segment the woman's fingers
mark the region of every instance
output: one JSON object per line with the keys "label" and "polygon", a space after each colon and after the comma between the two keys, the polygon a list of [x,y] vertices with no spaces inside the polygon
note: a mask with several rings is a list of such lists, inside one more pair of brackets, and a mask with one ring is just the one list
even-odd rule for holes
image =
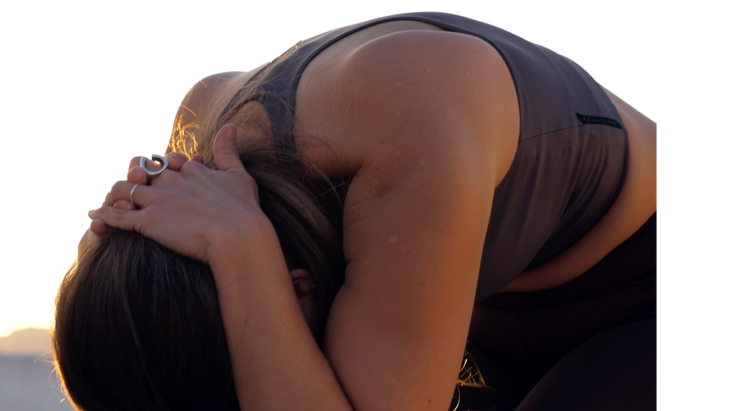
{"label": "woman's fingers", "polygon": [[[173,152],[166,155],[168,162],[168,168],[174,171],[178,171],[183,164],[188,161],[188,158],[182,153]],[[130,161],[129,165],[128,170],[131,170],[136,167],[140,166],[140,162],[141,156],[136,156]]]}
{"label": "woman's fingers", "polygon": [[172,152],[174,153],[169,153],[166,157],[168,161],[168,169],[178,172],[183,164],[190,160],[182,153]]}
{"label": "woman's fingers", "polygon": [[[140,165],[140,161],[141,157],[134,157],[130,162],[127,177],[127,181],[135,183],[140,183],[145,184],[147,181],[147,174],[144,169]],[[168,161],[167,169],[177,172],[179,172],[183,164],[189,161],[185,155],[181,153],[170,153],[165,157]],[[153,163],[148,161],[148,166],[151,170],[157,168]]]}
{"label": "woman's fingers", "polygon": [[131,159],[129,165],[128,170],[130,170],[135,167],[137,167],[141,164],[140,163],[141,156],[136,156]]}
{"label": "woman's fingers", "polygon": [[98,237],[105,235],[108,231],[109,227],[101,219],[97,218],[96,219],[92,217],[92,214],[95,210],[89,212],[89,216],[92,220],[92,221],[88,230]]}
{"label": "woman's fingers", "polygon": [[139,206],[143,205],[145,191],[148,187],[143,183],[136,183],[128,181],[117,181],[107,195],[103,205],[123,210],[132,210]]}
{"label": "woman's fingers", "polygon": [[139,166],[136,166],[129,169],[127,176],[127,181],[133,183],[137,183],[146,184],[147,180],[147,176],[145,171]]}
{"label": "woman's fingers", "polygon": [[[118,210],[128,211],[131,210],[136,210],[136,203],[139,199],[139,194],[135,200],[134,198],[135,203],[131,203],[133,199],[131,189],[138,184],[125,181],[120,181],[115,184],[107,195],[102,207],[111,207]],[[104,220],[94,216],[97,210],[93,210],[89,212],[89,216],[92,220],[89,230],[92,233],[97,236],[102,236],[108,231],[109,227]],[[125,196],[125,190],[129,189],[129,193]],[[134,194],[138,194],[136,188]],[[137,188],[142,185],[139,183]]]}
{"label": "woman's fingers", "polygon": [[137,231],[143,234],[138,226],[141,211],[133,210],[123,210],[111,207],[105,206],[90,212],[89,216],[92,220],[91,231],[95,233],[94,226],[101,227],[102,223],[106,227],[116,228],[127,231]]}
{"label": "woman's fingers", "polygon": [[133,210],[137,207],[128,200],[124,199],[119,199],[121,200],[117,200],[113,205],[113,209],[114,208],[125,210]]}
{"label": "woman's fingers", "polygon": [[235,126],[231,124],[227,124],[221,128],[217,134],[214,142],[213,149],[216,166],[219,170],[231,172],[241,175],[246,175],[245,170],[240,160],[239,154],[236,145],[236,140],[237,130]]}
{"label": "woman's fingers", "polygon": [[257,184],[242,164],[236,143],[236,139],[237,131],[235,126],[231,124],[227,124],[221,128],[216,136],[213,146],[214,159],[218,170],[228,172],[239,176],[248,188],[252,198],[259,206],[258,188]]}

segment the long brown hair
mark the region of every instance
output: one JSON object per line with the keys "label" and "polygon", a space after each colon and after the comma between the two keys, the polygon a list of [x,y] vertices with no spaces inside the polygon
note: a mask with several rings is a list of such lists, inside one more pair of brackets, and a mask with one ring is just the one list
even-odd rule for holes
{"label": "long brown hair", "polygon": [[[71,400],[82,410],[183,410],[187,409],[238,410],[222,321],[218,306],[215,284],[208,266],[179,255],[135,233],[115,230],[87,249],[67,273],[57,295],[53,348],[60,378]],[[273,146],[251,145],[241,149],[241,159],[257,183],[261,207],[273,224],[290,265],[309,270],[316,285],[316,298],[325,317],[344,278],[344,261],[341,238],[341,197],[344,193],[344,179],[333,182],[321,173],[319,178],[311,178],[312,165],[306,165],[291,145],[277,143]],[[215,118],[200,119],[200,126],[185,128],[175,127],[171,144],[173,148],[191,147],[190,142],[193,137],[195,151],[203,155],[206,165],[214,167],[210,146],[217,130],[232,119],[244,103],[262,95],[255,82],[238,91]],[[294,138],[275,130],[275,141]]]}
{"label": "long brown hair", "polygon": [[220,316],[215,285],[209,266],[176,254],[134,232],[112,230],[105,239],[92,245],[82,254],[63,280],[57,297],[53,347],[58,373],[69,398],[80,410],[196,410],[200,409],[239,410],[231,373],[225,334]]}

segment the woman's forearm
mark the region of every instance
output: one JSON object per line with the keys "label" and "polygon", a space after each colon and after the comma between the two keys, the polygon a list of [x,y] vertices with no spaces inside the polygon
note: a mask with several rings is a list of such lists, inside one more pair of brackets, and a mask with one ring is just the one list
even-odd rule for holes
{"label": "woman's forearm", "polygon": [[297,301],[282,252],[272,228],[267,240],[262,237],[262,251],[267,254],[265,259],[259,254],[255,259],[247,258],[233,242],[227,242],[229,250],[211,264],[216,277],[221,310],[227,337],[233,374],[241,410],[263,409],[318,410],[351,410],[352,408],[329,363],[318,346],[308,327]]}

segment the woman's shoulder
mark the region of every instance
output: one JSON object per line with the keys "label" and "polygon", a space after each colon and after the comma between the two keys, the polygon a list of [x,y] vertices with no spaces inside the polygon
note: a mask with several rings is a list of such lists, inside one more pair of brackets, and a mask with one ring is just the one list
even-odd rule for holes
{"label": "woman's shoulder", "polygon": [[486,150],[500,158],[500,175],[505,174],[514,153],[519,131],[519,112],[515,88],[508,68],[498,52],[487,42],[472,36],[435,29],[413,29],[377,33],[380,35],[353,39],[321,54],[305,69],[298,87],[295,123],[302,136],[315,135],[334,149],[341,167],[356,169],[370,158],[380,157],[387,152],[402,152],[409,147],[419,151],[425,146],[446,150]]}
{"label": "woman's shoulder", "polygon": [[212,74],[196,82],[187,93],[179,105],[173,126],[170,143],[166,151],[177,151],[189,154],[193,153],[195,145],[193,140],[203,122],[213,116],[214,111],[219,110],[252,75],[256,73],[257,69],[250,72],[236,71]]}
{"label": "woman's shoulder", "polygon": [[181,103],[180,110],[190,113],[194,113],[196,117],[202,117],[209,108],[212,102],[223,99],[226,95],[235,93],[238,85],[248,73],[235,71],[212,74],[196,82],[190,89]]}

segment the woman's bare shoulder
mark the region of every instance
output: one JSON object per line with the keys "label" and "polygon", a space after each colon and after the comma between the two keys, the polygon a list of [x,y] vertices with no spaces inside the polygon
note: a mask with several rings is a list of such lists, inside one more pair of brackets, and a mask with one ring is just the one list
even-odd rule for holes
{"label": "woman's bare shoulder", "polygon": [[196,82],[187,93],[179,105],[173,126],[170,143],[167,151],[181,151],[189,153],[192,145],[188,138],[196,134],[203,120],[208,118],[219,102],[226,101],[231,98],[235,92],[248,78],[254,72],[223,72],[208,76]]}
{"label": "woman's bare shoulder", "polygon": [[226,94],[233,94],[236,88],[236,84],[240,82],[240,78],[247,72],[224,72],[208,76],[196,82],[186,95],[181,103],[179,110],[184,113],[192,113],[197,117],[201,117],[204,111],[208,109],[212,102],[219,99]]}
{"label": "woman's bare shoulder", "polygon": [[382,157],[385,152],[403,152],[404,147],[419,149],[426,146],[459,149],[470,145],[472,149],[485,150],[496,156],[502,166],[499,175],[505,174],[514,153],[519,131],[519,114],[516,94],[509,70],[498,52],[489,44],[473,36],[437,30],[406,30],[387,33],[361,42],[312,64],[304,73],[297,94],[296,123],[305,134],[317,135],[334,148],[341,166],[353,172],[370,159]]}

